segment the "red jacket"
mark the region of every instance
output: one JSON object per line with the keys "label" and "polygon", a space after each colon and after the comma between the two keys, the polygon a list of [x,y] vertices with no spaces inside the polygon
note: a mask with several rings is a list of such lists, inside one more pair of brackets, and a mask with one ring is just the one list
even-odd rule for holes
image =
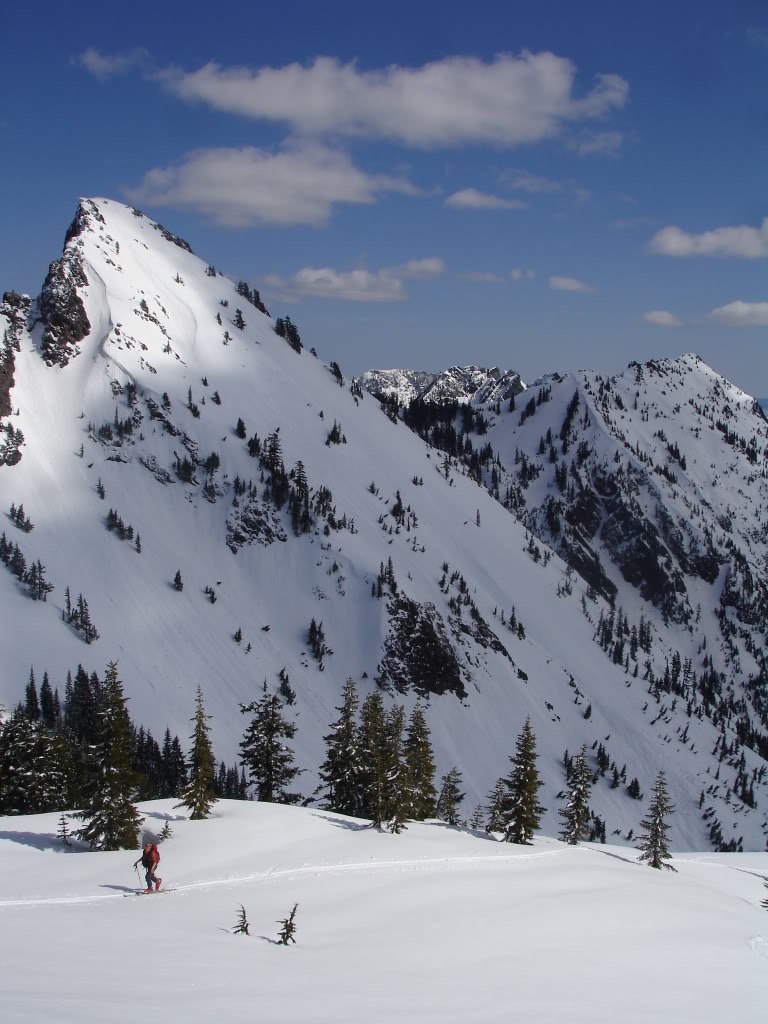
{"label": "red jacket", "polygon": [[160,855],[156,845],[152,844],[149,850],[142,853],[141,864],[146,868],[152,868],[156,867],[160,859]]}

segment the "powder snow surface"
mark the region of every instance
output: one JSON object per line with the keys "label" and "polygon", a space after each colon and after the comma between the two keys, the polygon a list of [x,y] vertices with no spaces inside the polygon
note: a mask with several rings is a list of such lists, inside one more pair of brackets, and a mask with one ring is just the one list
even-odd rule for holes
{"label": "powder snow surface", "polygon": [[[419,1021],[560,1024],[567,1021],[678,1024],[763,1020],[768,999],[768,912],[761,908],[768,854],[685,854],[673,859],[678,873],[656,871],[636,862],[636,852],[614,846],[569,846],[545,837],[524,848],[437,822],[410,825],[401,836],[377,833],[361,821],[317,810],[253,803],[219,802],[212,819],[194,823],[169,800],[142,805],[146,828],[158,832],[168,817],[174,834],[161,845],[161,874],[171,891],[164,895],[122,897],[138,888],[133,851],[101,853],[75,848],[65,852],[57,839],[57,814],[0,819],[0,1017],[3,1021],[132,1022],[137,1020],[301,1022]],[[280,922],[298,901],[296,946],[277,945]],[[232,934],[242,905],[250,923],[250,936]]]}

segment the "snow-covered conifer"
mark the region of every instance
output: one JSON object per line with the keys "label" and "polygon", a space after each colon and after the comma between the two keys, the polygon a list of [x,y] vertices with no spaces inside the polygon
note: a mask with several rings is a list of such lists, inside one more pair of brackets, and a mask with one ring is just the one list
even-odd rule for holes
{"label": "snow-covered conifer", "polygon": [[559,812],[564,824],[559,837],[571,845],[576,845],[589,835],[590,819],[589,799],[592,785],[592,774],[587,761],[587,749],[586,743],[572,763],[570,774],[570,790],[565,807]]}
{"label": "snow-covered conifer", "polygon": [[538,790],[543,784],[537,771],[535,737],[528,717],[517,740],[515,755],[510,757],[513,767],[512,772],[504,780],[507,790],[502,809],[502,822],[505,832],[504,841],[523,844],[529,844],[545,810],[538,802]]}
{"label": "snow-covered conifer", "polygon": [[85,823],[77,835],[98,850],[136,849],[142,818],[133,802],[137,780],[132,764],[133,742],[130,721],[116,663],[112,661],[108,666],[100,694],[97,742],[92,751],[92,773],[86,788],[84,806],[78,815]]}
{"label": "snow-covered conifer", "polygon": [[410,777],[411,797],[410,817],[417,820],[423,820],[434,815],[437,796],[434,784],[435,768],[434,758],[429,731],[423,709],[418,703],[412,711],[408,724],[405,740],[405,756]]}
{"label": "snow-covered conifer", "polygon": [[363,776],[359,732],[356,722],[359,699],[354,681],[349,677],[344,685],[342,706],[338,707],[339,717],[331,726],[331,730],[325,738],[326,748],[326,758],[318,771],[325,794],[324,808],[344,814],[360,817],[363,807],[362,780]]}
{"label": "snow-covered conifer", "polygon": [[641,821],[641,827],[646,830],[646,834],[640,837],[640,855],[639,860],[647,862],[651,867],[659,869],[663,867],[669,870],[676,871],[670,862],[671,858],[668,845],[669,824],[666,819],[675,809],[669,798],[664,771],[659,770],[653,790],[647,817]]}
{"label": "snow-covered conifer", "polygon": [[457,767],[453,767],[442,777],[440,791],[436,806],[435,816],[451,825],[459,825],[458,809],[466,794],[461,791],[462,775]]}

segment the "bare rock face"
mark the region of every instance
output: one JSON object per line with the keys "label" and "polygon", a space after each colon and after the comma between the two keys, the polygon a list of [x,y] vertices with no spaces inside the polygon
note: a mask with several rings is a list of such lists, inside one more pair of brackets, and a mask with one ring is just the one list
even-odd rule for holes
{"label": "bare rock face", "polygon": [[432,603],[420,604],[399,592],[390,598],[388,605],[389,628],[376,681],[384,689],[393,688],[404,695],[410,688],[422,697],[450,692],[463,700],[467,695],[462,674],[462,668],[448,636],[444,620]]}
{"label": "bare rock face", "polygon": [[15,354],[20,348],[19,338],[28,316],[31,303],[29,296],[19,294],[13,291],[4,293],[0,309],[0,314],[8,320],[8,327],[4,330],[0,352],[0,417],[11,415],[12,409],[10,392],[14,384]]}
{"label": "bare rock face", "polygon": [[89,334],[91,328],[82,299],[77,289],[88,285],[88,280],[84,272],[80,252],[73,248],[67,248],[60,259],[51,263],[40,298],[40,317],[43,323],[42,355],[48,365],[66,366],[70,359],[79,354],[78,343]]}

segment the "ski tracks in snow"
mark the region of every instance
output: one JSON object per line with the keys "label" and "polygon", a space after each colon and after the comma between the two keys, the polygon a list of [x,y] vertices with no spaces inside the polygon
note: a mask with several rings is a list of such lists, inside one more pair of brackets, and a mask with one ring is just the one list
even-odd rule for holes
{"label": "ski tracks in snow", "polygon": [[[406,870],[433,869],[442,867],[449,870],[466,866],[510,865],[518,862],[561,855],[575,851],[578,847],[563,847],[552,850],[510,855],[420,858],[385,861],[372,858],[366,861],[303,865],[291,868],[276,868],[245,875],[232,875],[221,878],[202,880],[174,886],[172,892],[178,894],[248,883],[256,883],[304,876]],[[127,894],[121,891],[113,893],[83,896],[44,897],[0,900],[0,910],[17,907],[30,907],[94,903],[123,897]]]}

